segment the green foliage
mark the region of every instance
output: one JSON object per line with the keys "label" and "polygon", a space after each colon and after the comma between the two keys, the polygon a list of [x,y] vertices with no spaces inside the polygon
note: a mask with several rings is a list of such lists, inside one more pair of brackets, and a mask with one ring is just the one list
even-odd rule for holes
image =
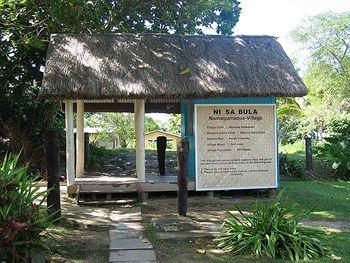
{"label": "green foliage", "polygon": [[350,116],[345,115],[344,118],[337,118],[332,120],[327,126],[327,134],[332,137],[350,136]]}
{"label": "green foliage", "polygon": [[280,175],[286,178],[303,178],[304,173],[304,169],[300,162],[297,160],[288,158],[287,155],[283,154],[279,154],[279,167]]}
{"label": "green foliage", "polygon": [[303,260],[316,259],[325,256],[328,250],[317,231],[300,227],[298,224],[306,215],[296,213],[289,208],[281,200],[283,190],[271,204],[260,203],[256,201],[252,208],[252,213],[247,214],[242,212],[240,208],[236,206],[241,218],[237,217],[231,212],[227,210],[228,219],[224,222],[221,234],[213,241],[217,242],[219,248],[236,255],[252,254],[258,256],[267,256],[273,258],[289,259],[290,260]]}
{"label": "green foliage", "polygon": [[[86,121],[87,126],[93,127],[97,127],[102,129],[102,131],[92,136],[92,140],[96,141],[97,140],[104,142],[109,142],[116,141],[119,147],[124,148],[129,148],[134,147],[135,141],[135,134],[134,115],[127,113],[95,113],[87,116]],[[148,116],[145,116],[145,132],[161,129],[161,126],[152,118]]]}
{"label": "green foliage", "polygon": [[0,0],[0,76],[0,137],[6,137],[11,139],[11,151],[18,152],[23,148],[23,156],[26,161],[30,161],[30,166],[39,166],[43,155],[42,135],[46,128],[52,126],[59,108],[57,103],[39,99],[39,90],[41,85],[46,52],[51,33],[132,33],[150,32],[192,34],[202,34],[204,27],[216,26],[216,30],[219,34],[230,35],[239,18],[240,9],[238,0],[184,1],[180,0],[166,1],[145,1],[141,0],[121,1],[112,0],[108,1],[58,0],[53,1],[41,0]]}
{"label": "green foliage", "polygon": [[[11,155],[6,155],[0,168],[0,261],[11,262],[21,262],[25,261],[30,257],[30,253],[34,251],[41,253],[50,249],[42,239],[46,229],[51,226],[54,220],[52,216],[46,215],[47,210],[40,205],[46,200],[47,195],[47,191],[41,192],[38,187],[34,186],[34,179],[28,175],[26,166],[17,166],[19,156],[12,157]],[[37,204],[34,202],[39,200],[41,201]]]}
{"label": "green foliage", "polygon": [[103,147],[98,147],[93,144],[90,144],[89,147],[89,152],[87,160],[87,168],[92,169],[99,167],[103,164],[103,162],[105,155],[105,148]]}
{"label": "green foliage", "polygon": [[277,115],[278,119],[279,138],[282,145],[294,143],[304,137],[305,132],[302,123],[301,118],[302,120],[303,114],[302,109],[298,102],[293,98],[279,98],[278,101]]}
{"label": "green foliage", "polygon": [[169,132],[171,132],[175,134],[181,134],[181,114],[172,114],[170,120],[169,118],[168,128]]}
{"label": "green foliage", "polygon": [[307,61],[307,68],[303,75],[304,82],[308,88],[309,92],[304,101],[302,107],[303,115],[300,120],[306,132],[316,132],[319,140],[322,140],[324,131],[327,130],[327,126],[335,119],[341,119],[349,110],[349,104],[350,66],[350,11],[340,13],[324,13],[309,18],[304,21],[302,25],[292,32],[292,36],[297,43],[301,44],[301,48],[309,51],[311,55]]}
{"label": "green foliage", "polygon": [[340,178],[346,179],[350,179],[350,138],[347,136],[342,136],[340,137],[333,137],[325,138],[325,141],[319,149],[319,156],[323,156],[332,157],[333,161],[332,168],[336,171],[336,175]]}
{"label": "green foliage", "polygon": [[157,123],[153,118],[146,115],[145,118],[145,132],[148,132],[156,130],[161,130],[161,128],[160,124]]}

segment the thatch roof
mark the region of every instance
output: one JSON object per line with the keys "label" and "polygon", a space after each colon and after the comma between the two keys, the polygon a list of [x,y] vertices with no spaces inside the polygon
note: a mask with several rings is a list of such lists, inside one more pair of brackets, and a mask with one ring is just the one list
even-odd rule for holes
{"label": "thatch roof", "polygon": [[45,71],[42,87],[42,96],[59,99],[77,99],[164,98],[194,98],[217,97],[237,97],[302,96],[307,93],[306,87],[296,72],[290,60],[274,37],[266,36],[203,36],[151,34],[110,34],[88,35],[52,35],[47,55]]}

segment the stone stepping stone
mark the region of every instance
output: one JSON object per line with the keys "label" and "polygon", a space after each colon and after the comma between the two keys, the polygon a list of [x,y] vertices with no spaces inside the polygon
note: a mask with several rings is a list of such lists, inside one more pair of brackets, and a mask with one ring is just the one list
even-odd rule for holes
{"label": "stone stepping stone", "polygon": [[139,231],[121,230],[110,230],[109,233],[109,239],[112,240],[118,239],[133,238],[140,238],[142,237],[142,233]]}
{"label": "stone stepping stone", "polygon": [[112,210],[109,215],[109,217],[112,221],[119,222],[138,222],[142,221],[141,210],[141,208],[137,207],[136,208],[132,208],[124,211],[122,210]]}
{"label": "stone stepping stone", "polygon": [[153,247],[151,243],[146,239],[142,238],[127,238],[123,239],[118,239],[110,240],[110,250],[132,250],[153,249]]}
{"label": "stone stepping stone", "polygon": [[109,262],[156,262],[156,258],[155,254],[153,250],[119,250],[115,251],[111,251],[109,255]]}
{"label": "stone stepping stone", "polygon": [[118,230],[129,230],[138,231],[142,231],[144,230],[143,226],[139,223],[133,222],[122,222],[124,223],[120,223],[116,224],[117,231]]}

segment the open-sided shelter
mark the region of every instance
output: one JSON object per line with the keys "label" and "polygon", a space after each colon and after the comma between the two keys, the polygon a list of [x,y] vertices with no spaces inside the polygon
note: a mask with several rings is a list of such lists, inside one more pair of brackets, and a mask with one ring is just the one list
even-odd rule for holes
{"label": "open-sided shelter", "polygon": [[[182,113],[182,136],[190,140],[189,178],[190,182],[189,189],[204,190],[262,188],[276,188],[278,184],[278,169],[276,123],[276,97],[293,97],[306,95],[307,90],[288,57],[274,36],[206,36],[152,34],[105,34],[81,35],[63,34],[51,36],[41,93],[44,98],[61,100],[65,104],[66,126],[67,180],[69,185],[89,185],[91,190],[97,189],[102,183],[104,190],[112,186],[119,191],[136,191],[138,186],[144,191],[157,191],[176,190],[176,178],[148,178],[145,169],[144,115],[148,112]],[[84,119],[84,111],[135,112],[136,144],[136,167],[137,179],[123,179],[118,178],[95,181],[84,178],[84,146],[83,141]],[[73,110],[77,108],[76,164],[73,138]]]}

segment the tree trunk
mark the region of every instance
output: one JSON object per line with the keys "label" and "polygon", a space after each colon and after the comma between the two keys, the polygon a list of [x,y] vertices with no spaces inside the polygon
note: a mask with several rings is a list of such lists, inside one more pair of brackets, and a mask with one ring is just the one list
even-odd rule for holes
{"label": "tree trunk", "polygon": [[57,131],[52,130],[48,130],[44,135],[44,140],[45,150],[47,169],[47,187],[49,191],[47,199],[47,206],[49,215],[54,215],[54,218],[60,218],[61,214],[60,195],[59,169],[60,165],[59,146],[59,135]]}
{"label": "tree trunk", "polygon": [[45,159],[44,161],[44,150],[43,145],[36,143],[27,135],[27,131],[18,123],[11,123],[11,125],[4,123],[0,123],[0,128],[2,135],[10,140],[10,151],[15,154],[19,154],[21,151],[21,161],[24,163],[29,163],[29,168],[35,170],[44,168]]}
{"label": "tree trunk", "polygon": [[322,123],[318,126],[318,133],[317,131],[318,135],[318,140],[320,143],[323,139],[323,133],[324,127]]}

